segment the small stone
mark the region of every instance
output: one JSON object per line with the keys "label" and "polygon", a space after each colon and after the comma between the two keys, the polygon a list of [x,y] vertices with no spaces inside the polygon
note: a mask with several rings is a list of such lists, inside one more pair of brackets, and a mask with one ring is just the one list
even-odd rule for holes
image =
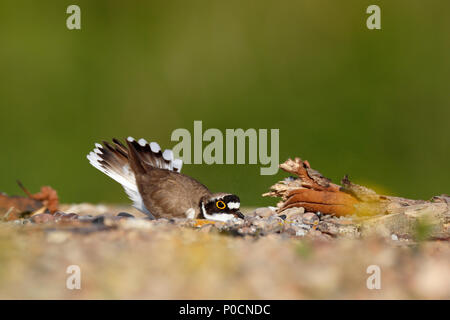
{"label": "small stone", "polygon": [[[120,219],[120,226],[121,226],[125,229],[135,229],[148,230],[154,227],[154,225],[151,221],[144,219]],[[111,220],[106,219],[106,225],[110,224]],[[102,216],[103,220],[105,223],[105,218],[106,217]]]}
{"label": "small stone", "polygon": [[292,236],[296,236],[297,232],[297,229],[294,228],[290,226],[286,227],[285,226],[284,233],[285,233]]}
{"label": "small stone", "polygon": [[336,235],[339,233],[339,229],[337,225],[333,223],[323,221],[319,223],[318,228],[321,232],[328,233],[326,234]]}
{"label": "small stone", "polygon": [[211,230],[215,227],[211,224],[207,225],[205,225],[200,228],[199,232],[203,233],[207,233],[211,232]]}
{"label": "small stone", "polygon": [[21,219],[10,221],[7,223],[12,223],[16,225],[23,225],[30,224],[32,223],[30,219],[26,218],[28,219]]}
{"label": "small stone", "polygon": [[309,231],[309,235],[312,237],[317,237],[322,235],[322,232],[318,231],[320,230],[315,230],[313,229]]}
{"label": "small stone", "polygon": [[355,224],[353,223],[355,222],[350,219],[346,220],[342,219],[339,219],[338,223],[341,225],[350,225]]}
{"label": "small stone", "polygon": [[78,214],[74,213],[66,213],[58,211],[54,213],[53,216],[54,217],[56,222],[58,222],[69,221],[78,219]]}
{"label": "small stone", "polygon": [[303,223],[311,225],[316,225],[318,224],[320,220],[318,216],[314,213],[310,212],[304,214],[302,219]]}
{"label": "small stone", "polygon": [[310,232],[308,232],[308,238],[310,238],[316,240],[323,240],[328,241],[334,239],[328,234],[320,232],[322,231],[316,230],[310,230]]}
{"label": "small stone", "polygon": [[68,213],[66,214],[61,217],[63,221],[64,220],[74,220],[78,219],[78,214],[74,213]]}
{"label": "small stone", "polygon": [[268,220],[257,220],[252,223],[254,227],[264,229],[270,224],[266,221]]}
{"label": "small stone", "polygon": [[130,214],[126,212],[121,212],[116,216],[120,217],[131,218],[135,218],[134,215]]}
{"label": "small stone", "polygon": [[105,220],[105,216],[103,215],[97,215],[99,216],[95,216],[92,220],[92,223],[97,224],[104,224]]}
{"label": "small stone", "polygon": [[245,218],[244,219],[251,217],[257,217],[256,210],[254,210],[252,211],[243,213]]}
{"label": "small stone", "polygon": [[30,219],[33,223],[40,224],[44,223],[53,222],[55,219],[53,215],[51,214],[43,213],[41,214],[37,214],[32,216]]}
{"label": "small stone", "polygon": [[250,227],[246,226],[247,227],[242,227],[237,230],[240,235],[250,235],[255,233],[256,232],[256,228],[253,226]]}
{"label": "small stone", "polygon": [[287,216],[284,214],[282,214],[278,216],[280,218],[284,220],[286,220]]}
{"label": "small stone", "polygon": [[254,216],[247,216],[246,214],[244,221],[247,223],[252,224],[252,223],[261,219],[262,218],[256,215]]}
{"label": "small stone", "polygon": [[93,222],[91,221],[95,218],[91,215],[80,215],[82,216],[78,216],[78,220],[82,222]]}
{"label": "small stone", "polygon": [[301,216],[304,214],[305,210],[303,207],[293,207],[295,208],[290,208],[282,211],[282,213],[286,215],[288,220],[292,220],[292,217],[295,216]]}
{"label": "small stone", "polygon": [[302,221],[303,213],[304,215],[305,209],[302,207],[297,207],[293,208],[290,208],[282,211],[282,213],[286,215],[286,220],[289,221]]}
{"label": "small stone", "polygon": [[57,211],[52,215],[56,218],[58,218],[64,215],[65,215],[65,213],[61,211]]}
{"label": "small stone", "polygon": [[306,230],[310,230],[312,227],[312,226],[308,224],[301,223],[299,224],[294,224],[296,227],[301,228]]}
{"label": "small stone", "polygon": [[79,219],[78,218],[78,214],[74,213],[69,213],[57,212],[54,214],[53,215],[55,219],[55,222],[66,222]]}
{"label": "small stone", "polygon": [[253,212],[257,215],[261,217],[266,218],[271,216],[275,214],[275,211],[273,209],[266,207],[261,207],[263,208],[258,208]]}
{"label": "small stone", "polygon": [[321,220],[325,220],[336,219],[336,217],[332,215],[327,214],[323,214],[321,218]]}
{"label": "small stone", "polygon": [[281,218],[283,217],[276,215],[272,215],[267,218],[267,221],[272,223],[276,222],[274,223],[282,223],[284,219]]}
{"label": "small stone", "polygon": [[303,214],[294,214],[287,218],[288,221],[297,222],[302,222],[303,216]]}

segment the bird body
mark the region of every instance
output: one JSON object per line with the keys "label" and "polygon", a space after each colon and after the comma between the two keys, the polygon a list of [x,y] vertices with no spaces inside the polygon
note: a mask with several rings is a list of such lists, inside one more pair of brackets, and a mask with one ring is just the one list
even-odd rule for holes
{"label": "bird body", "polygon": [[135,207],[152,218],[204,218],[214,220],[224,221],[243,216],[239,211],[240,201],[237,196],[226,193],[213,193],[204,185],[195,179],[180,173],[183,161],[174,158],[171,150],[162,151],[156,142],[149,143],[143,139],[137,141],[129,136],[126,146],[117,139],[113,139],[113,145],[104,141],[102,145],[97,143],[95,149],[87,157],[92,165],[121,184],[132,201]]}

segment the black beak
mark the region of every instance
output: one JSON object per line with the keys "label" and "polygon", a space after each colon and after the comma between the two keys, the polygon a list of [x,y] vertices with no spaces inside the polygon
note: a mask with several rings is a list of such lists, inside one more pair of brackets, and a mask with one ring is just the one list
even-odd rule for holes
{"label": "black beak", "polygon": [[240,211],[236,211],[235,213],[234,211],[234,215],[238,217],[239,218],[244,219],[245,217]]}

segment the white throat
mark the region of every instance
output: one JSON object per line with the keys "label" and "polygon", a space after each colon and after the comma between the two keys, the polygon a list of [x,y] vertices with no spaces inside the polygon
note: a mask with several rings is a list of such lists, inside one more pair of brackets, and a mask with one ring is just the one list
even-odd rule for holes
{"label": "white throat", "polygon": [[203,203],[202,203],[201,207],[203,215],[206,219],[211,220],[224,222],[232,220],[235,218],[233,214],[221,213],[214,213],[210,214],[206,213],[206,210]]}

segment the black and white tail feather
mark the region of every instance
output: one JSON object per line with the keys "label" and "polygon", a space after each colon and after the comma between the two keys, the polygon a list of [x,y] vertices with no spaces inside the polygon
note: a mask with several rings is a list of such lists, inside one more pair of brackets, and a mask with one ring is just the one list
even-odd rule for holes
{"label": "black and white tail feather", "polygon": [[[95,149],[86,156],[90,164],[116,181],[121,184],[128,196],[132,201],[134,207],[153,218],[153,216],[145,206],[137,186],[134,173],[129,164],[129,159],[128,148],[117,139],[113,139],[113,145],[103,140],[103,145],[96,143]],[[182,160],[174,158],[172,150],[167,149],[162,152],[158,143],[154,142],[148,143],[144,138],[137,141],[131,137],[126,138],[132,145],[143,161],[156,168],[165,169],[180,173],[182,166]]]}

